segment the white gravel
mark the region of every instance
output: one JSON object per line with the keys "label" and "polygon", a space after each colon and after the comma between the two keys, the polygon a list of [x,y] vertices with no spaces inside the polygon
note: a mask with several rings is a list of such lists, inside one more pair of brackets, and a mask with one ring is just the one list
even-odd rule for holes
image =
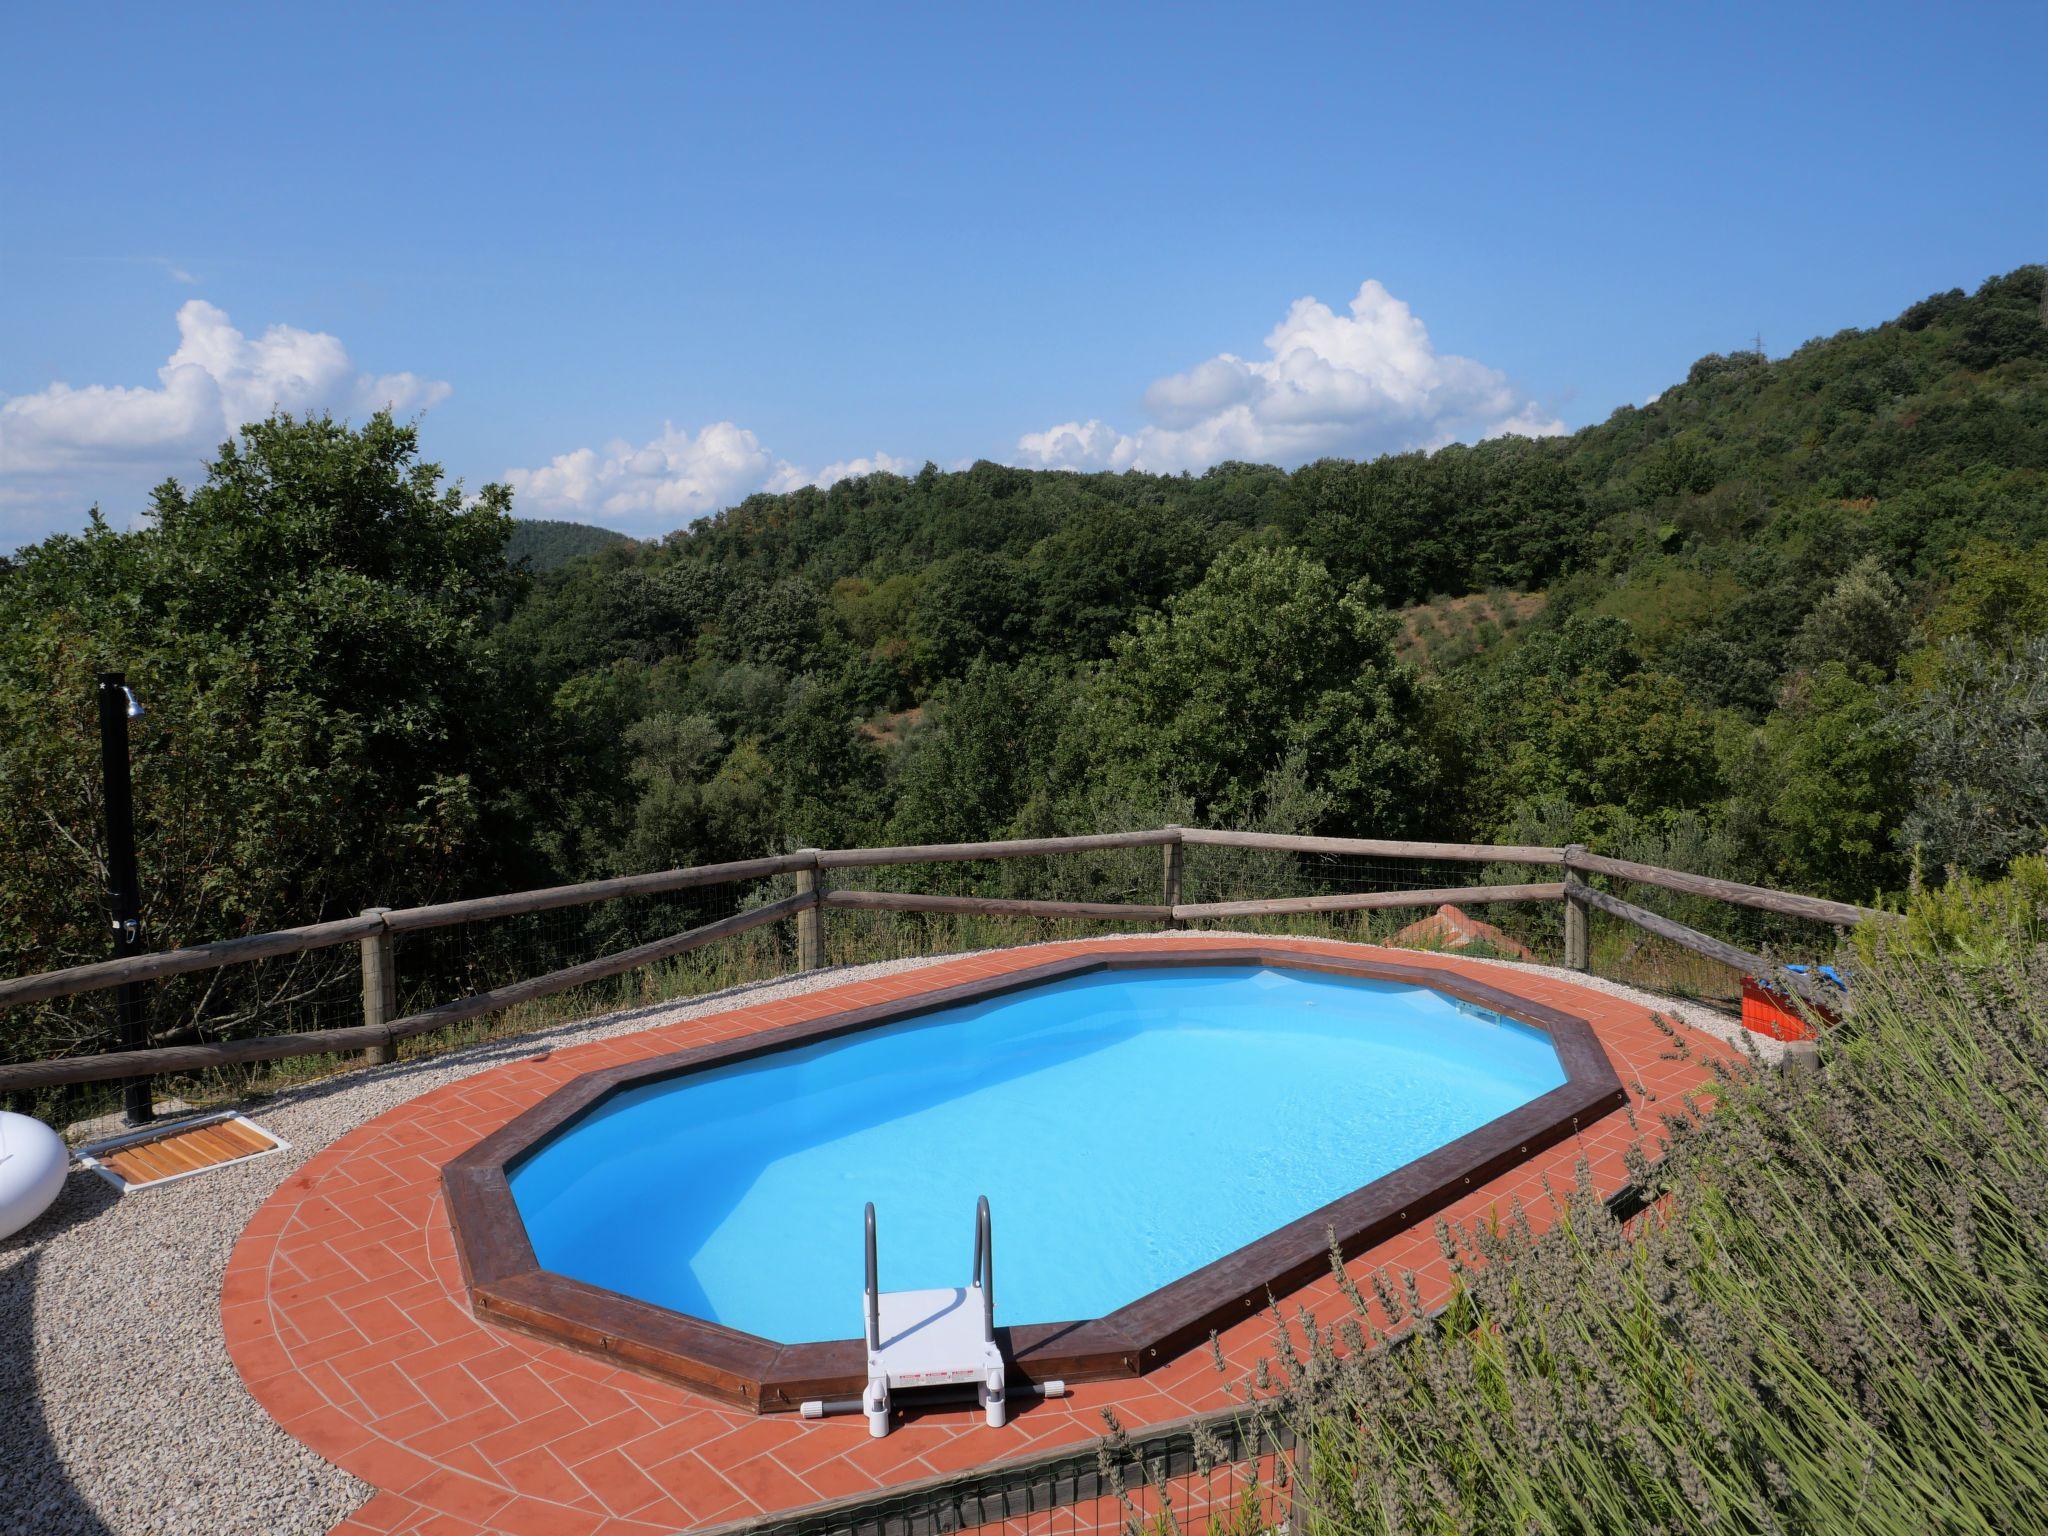
{"label": "white gravel", "polygon": [[1762,1061],[1775,1064],[1783,1060],[1791,1051],[1787,1044],[1745,1029],[1737,1018],[1702,1004],[1669,998],[1602,977],[1557,966],[1516,962],[1475,962],[1500,964],[1508,969],[1545,975],[1630,1001],[1678,1021],[1695,1030],[1751,1051]]}
{"label": "white gravel", "polygon": [[[91,1171],[75,1168],[53,1210],[0,1248],[0,1532],[25,1536],[103,1536],[107,1533],[317,1536],[368,1498],[373,1490],[284,1434],[243,1389],[220,1334],[218,1295],[230,1249],[252,1215],[288,1174],[344,1133],[425,1091],[534,1052],[537,1043],[570,1044],[717,1011],[740,999],[758,1002],[933,963],[944,956],[815,972],[469,1047],[414,1064],[352,1072],[243,1107],[290,1143],[290,1151],[124,1198]],[[1556,968],[1509,966],[1537,970],[1645,1004],[1726,1039],[1743,1033],[1722,1014]]]}

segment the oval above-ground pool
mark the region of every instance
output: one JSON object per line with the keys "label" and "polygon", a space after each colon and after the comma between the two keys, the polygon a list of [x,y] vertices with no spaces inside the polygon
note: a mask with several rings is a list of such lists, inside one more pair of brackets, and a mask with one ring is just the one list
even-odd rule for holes
{"label": "oval above-ground pool", "polygon": [[961,1285],[968,1277],[976,1196],[987,1194],[995,1215],[997,1321],[1021,1374],[1076,1378],[1142,1372],[1207,1337],[1208,1331],[1325,1270],[1331,1235],[1350,1251],[1402,1227],[1620,1103],[1620,1086],[1585,1021],[1474,982],[1376,960],[1339,961],[1253,947],[1223,956],[1134,952],[1077,960],[578,1078],[447,1169],[450,1207],[477,1311],[759,1407],[782,1407],[859,1381],[864,1202],[877,1205],[883,1289]]}
{"label": "oval above-ground pool", "polygon": [[1000,1244],[997,1321],[1091,1318],[1108,1314],[1563,1084],[1564,1072],[1544,1032],[1425,987],[1263,966],[1101,971],[622,1092],[563,1127],[512,1167],[510,1187],[540,1264],[562,1275],[787,1343],[838,1338],[859,1331],[864,1201],[877,1205],[885,1289],[965,1284],[976,1197],[990,1197]]}

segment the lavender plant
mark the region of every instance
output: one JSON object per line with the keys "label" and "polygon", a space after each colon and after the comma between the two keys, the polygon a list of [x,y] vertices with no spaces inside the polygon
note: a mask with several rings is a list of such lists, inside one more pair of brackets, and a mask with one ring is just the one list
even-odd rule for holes
{"label": "lavender plant", "polygon": [[1296,1437],[1295,1530],[1314,1536],[1601,1532],[1913,1533],[2042,1530],[2048,1500],[2048,950],[2017,942],[1992,963],[1961,968],[1937,956],[1878,948],[1867,954],[1856,1005],[1808,1072],[1752,1067],[1723,1075],[1711,1113],[1681,1113],[1667,1126],[1659,1160],[1635,1166],[1654,1204],[1626,1225],[1580,1180],[1555,1224],[1536,1237],[1520,1209],[1493,1225],[1440,1233],[1455,1273],[1454,1298],[1435,1326],[1419,1326],[1416,1288],[1389,1275],[1350,1290],[1357,1315],[1329,1331],[1299,1318],[1280,1343],[1276,1413]]}

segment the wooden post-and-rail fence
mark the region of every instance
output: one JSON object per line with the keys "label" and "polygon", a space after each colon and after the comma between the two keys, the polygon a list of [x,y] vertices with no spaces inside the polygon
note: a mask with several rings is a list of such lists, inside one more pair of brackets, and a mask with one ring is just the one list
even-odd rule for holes
{"label": "wooden post-and-rail fence", "polygon": [[[1563,908],[1566,965],[1589,968],[1589,912],[1597,910],[1748,975],[1769,974],[1770,961],[1594,887],[1588,878],[1602,876],[1843,928],[1886,915],[1873,909],[1604,857],[1580,848],[1445,843],[1305,836],[1169,827],[1158,830],[994,842],[832,850],[809,849],[768,857],[403,909],[372,908],[352,918],[0,980],[0,1009],[354,943],[360,947],[363,1021],[357,1026],[0,1065],[0,1094],[358,1050],[369,1063],[390,1062],[398,1041],[655,964],[785,918],[795,918],[798,969],[825,964],[824,922],[830,908],[1133,922],[1162,927],[1225,919],[1497,903],[1558,902]],[[398,1016],[395,941],[401,935],[459,924],[780,876],[793,876],[794,894],[609,955]],[[1274,852],[1480,864],[1509,863],[1556,868],[1558,881],[1188,903],[1181,900],[1184,852],[1188,845]],[[832,870],[1004,859],[1155,846],[1162,850],[1161,900],[1155,904],[982,897],[832,888]]]}

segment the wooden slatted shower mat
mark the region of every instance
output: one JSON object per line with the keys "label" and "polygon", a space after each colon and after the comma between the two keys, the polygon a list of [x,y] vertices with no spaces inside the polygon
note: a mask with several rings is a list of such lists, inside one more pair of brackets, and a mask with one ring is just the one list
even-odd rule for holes
{"label": "wooden slatted shower mat", "polygon": [[80,1150],[79,1162],[101,1173],[124,1192],[176,1180],[281,1150],[287,1145],[277,1136],[238,1114],[226,1113],[115,1138]]}

